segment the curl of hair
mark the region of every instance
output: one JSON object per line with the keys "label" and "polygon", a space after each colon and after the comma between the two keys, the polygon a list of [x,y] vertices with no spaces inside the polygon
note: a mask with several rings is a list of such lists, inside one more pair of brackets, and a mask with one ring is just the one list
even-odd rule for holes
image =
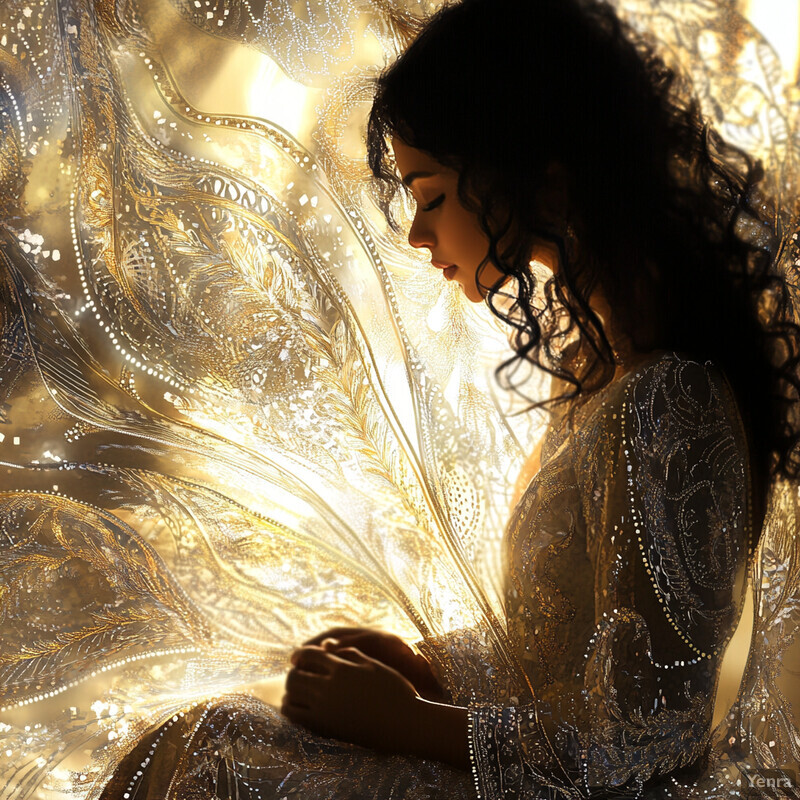
{"label": "curl of hair", "polygon": [[[794,324],[789,290],[777,267],[782,237],[773,202],[758,189],[763,173],[760,162],[725,141],[706,123],[685,79],[665,64],[653,45],[634,32],[602,0],[465,0],[439,8],[401,57],[378,77],[367,130],[368,161],[377,182],[384,214],[396,230],[389,204],[400,186],[386,140],[393,135],[459,172],[458,200],[476,216],[490,243],[478,276],[488,262],[513,281],[486,287],[489,308],[513,328],[514,357],[497,367],[500,384],[523,392],[513,380],[521,361],[527,361],[562,380],[566,391],[538,405],[559,403],[600,389],[614,378],[617,360],[607,332],[588,302],[598,285],[636,351],[674,350],[720,367],[732,385],[747,430],[754,469],[756,512],[762,511],[767,482],[774,477],[800,478],[800,425],[794,409],[799,392],[800,328]],[[565,175],[570,206],[567,220],[543,213],[539,193],[554,162]],[[529,261],[535,240],[554,242],[561,256],[560,270],[540,288]],[[513,286],[512,304],[496,302]]]}

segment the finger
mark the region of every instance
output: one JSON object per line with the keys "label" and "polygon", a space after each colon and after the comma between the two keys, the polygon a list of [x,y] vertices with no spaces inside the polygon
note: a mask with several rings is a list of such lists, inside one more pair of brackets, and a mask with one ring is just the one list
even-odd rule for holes
{"label": "finger", "polygon": [[382,637],[376,637],[374,633],[370,631],[341,637],[338,642],[337,651],[349,647],[355,647],[363,653],[380,661],[401,663],[406,660],[412,655],[412,651],[401,641]]}
{"label": "finger", "polygon": [[317,646],[321,644],[324,639],[331,638],[338,638],[340,630],[341,631],[347,630],[342,628],[331,628],[303,642],[301,646]]}
{"label": "finger", "polygon": [[311,705],[319,697],[322,690],[321,681],[328,679],[322,676],[293,669],[287,675],[285,683],[286,691],[292,699],[298,700],[305,705]]}
{"label": "finger", "polygon": [[301,647],[293,651],[290,657],[290,661],[293,666],[308,672],[316,672],[326,674],[330,672],[330,666],[326,658],[330,652],[328,649],[318,646],[309,646],[307,647]]}
{"label": "finger", "polygon": [[322,647],[302,647],[292,653],[292,662],[294,669],[298,669],[304,672],[311,672],[323,676],[331,677],[338,666],[352,663],[355,659],[343,659],[338,656],[344,651],[356,649],[350,648],[327,650]]}
{"label": "finger", "polygon": [[323,640],[327,638],[340,639],[342,636],[354,634],[364,629],[353,627],[336,627],[328,630],[310,639],[303,643],[303,646],[316,645],[320,645]]}
{"label": "finger", "polygon": [[319,735],[330,736],[332,732],[328,730],[328,726],[320,719],[317,712],[294,703],[285,696],[279,711],[291,722],[300,725]]}
{"label": "finger", "polygon": [[390,665],[384,663],[365,654],[356,648],[345,648],[336,652],[336,657],[341,660],[354,666],[364,667],[371,666],[380,671],[387,671],[395,675],[414,689],[414,684],[407,677]]}
{"label": "finger", "polygon": [[280,713],[287,717],[290,721],[307,726],[312,724],[314,717],[312,712],[306,707],[297,704],[288,699],[284,696],[280,709]]}
{"label": "finger", "polygon": [[362,651],[354,647],[345,647],[336,650],[335,657],[351,663],[359,664],[376,663],[376,661],[362,652]]}
{"label": "finger", "polygon": [[363,637],[356,635],[343,635],[342,637],[336,638],[326,638],[321,644],[321,646],[330,652],[332,650],[334,651],[345,647],[352,646],[361,641]]}
{"label": "finger", "polygon": [[298,698],[293,698],[288,692],[283,694],[280,707],[282,714],[285,707],[290,707],[307,711],[310,710],[310,706],[304,703]]}

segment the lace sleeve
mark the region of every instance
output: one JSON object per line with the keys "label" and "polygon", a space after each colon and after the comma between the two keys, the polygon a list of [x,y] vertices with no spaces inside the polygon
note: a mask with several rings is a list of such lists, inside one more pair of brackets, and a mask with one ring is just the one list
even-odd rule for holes
{"label": "lace sleeve", "polygon": [[484,632],[469,628],[460,628],[442,635],[418,641],[413,644],[428,661],[435,676],[451,702],[456,705],[468,705],[474,702],[474,698],[494,698],[511,697],[514,693],[504,670],[496,667],[496,650]]}
{"label": "lace sleeve", "polygon": [[573,465],[586,532],[586,553],[594,571],[594,627],[572,683],[548,703],[539,697],[530,705],[473,707],[469,713],[471,760],[479,797],[491,800],[539,796],[543,787],[552,786],[575,796],[590,796],[593,786],[635,791],[681,770],[686,774],[702,762],[709,738],[720,655],[738,620],[744,587],[749,511],[749,480],[746,441],[731,390],[722,374],[713,367],[671,356],[640,370],[595,416],[592,422],[572,434]]}

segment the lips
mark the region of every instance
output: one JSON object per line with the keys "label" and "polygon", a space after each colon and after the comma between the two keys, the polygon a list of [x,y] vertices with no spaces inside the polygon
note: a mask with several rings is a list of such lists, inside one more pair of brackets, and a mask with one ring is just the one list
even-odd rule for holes
{"label": "lips", "polygon": [[447,267],[443,270],[444,277],[448,280],[452,280],[455,276],[458,266],[454,264]]}
{"label": "lips", "polygon": [[444,276],[448,281],[453,279],[458,268],[458,266],[454,264],[446,264],[439,262],[431,261],[432,265],[442,270]]}

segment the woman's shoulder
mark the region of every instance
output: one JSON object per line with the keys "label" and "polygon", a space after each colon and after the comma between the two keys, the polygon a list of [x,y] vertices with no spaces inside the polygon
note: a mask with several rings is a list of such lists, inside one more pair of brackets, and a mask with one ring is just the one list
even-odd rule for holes
{"label": "woman's shoulder", "polygon": [[693,407],[704,406],[717,402],[736,405],[732,390],[722,368],[712,360],[676,350],[662,350],[650,354],[628,372],[620,382],[626,396],[635,405],[645,403],[655,411],[665,404],[686,403]]}
{"label": "woman's shoulder", "polygon": [[601,469],[619,463],[620,457],[628,464],[646,465],[651,475],[665,469],[674,478],[677,471],[704,463],[715,466],[712,472],[721,473],[730,467],[739,476],[747,459],[747,441],[741,415],[732,389],[722,369],[712,360],[673,350],[650,353],[611,385],[608,393],[577,429],[573,441],[573,462],[579,471],[593,465]]}
{"label": "woman's shoulder", "polygon": [[732,422],[740,417],[734,394],[722,369],[711,360],[676,350],[661,350],[643,354],[618,377],[579,410],[574,421],[573,430],[585,427],[619,426],[621,420],[635,417],[641,425],[646,418],[649,427],[654,427],[664,432],[676,429],[676,425],[689,428],[713,416]]}
{"label": "woman's shoulder", "polygon": [[639,354],[633,359],[631,365],[620,380],[630,379],[634,381],[648,377],[685,372],[687,376],[698,375],[704,372],[721,376],[722,373],[713,360],[679,350],[669,349],[659,349],[650,352]]}
{"label": "woman's shoulder", "polygon": [[625,419],[636,418],[638,428],[648,419],[647,426],[665,432],[684,428],[688,429],[713,415],[731,422],[740,418],[734,394],[722,370],[711,360],[675,350],[660,350],[642,354],[632,360],[613,381],[578,404],[568,407],[556,426],[549,433],[545,452],[551,452],[581,431],[588,435],[590,431],[605,430],[612,437]]}
{"label": "woman's shoulder", "polygon": [[631,444],[650,451],[666,453],[671,448],[690,451],[698,458],[706,451],[727,451],[729,447],[746,452],[746,437],[740,409],[733,390],[722,368],[712,360],[677,351],[663,351],[633,371],[619,395],[621,418],[625,426],[623,434]]}

